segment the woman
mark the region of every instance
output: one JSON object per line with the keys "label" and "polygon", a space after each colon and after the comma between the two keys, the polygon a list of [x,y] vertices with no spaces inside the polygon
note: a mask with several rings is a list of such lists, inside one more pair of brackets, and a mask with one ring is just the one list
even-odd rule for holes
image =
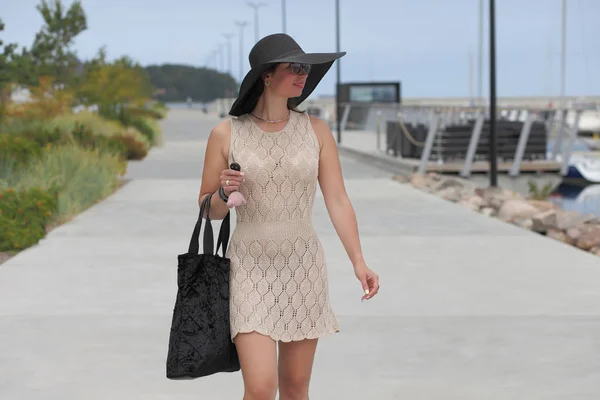
{"label": "woman", "polygon": [[[230,313],[231,335],[238,352],[245,389],[244,400],[274,400],[278,389],[281,400],[306,400],[316,347],[318,339],[339,331],[337,319],[329,303],[327,274],[323,249],[312,225],[312,209],[317,182],[320,186],[330,217],[352,263],[354,271],[364,290],[363,300],[372,298],[379,291],[378,276],[368,268],[362,256],[355,214],[345,190],[336,144],[328,127],[324,122],[295,109],[314,89],[335,60],[346,53],[322,54],[306,54],[292,38],[284,34],[266,36],[254,46],[249,55],[251,69],[243,80],[239,94],[230,111],[231,118],[215,126],[208,139],[199,202],[209,193],[219,192],[219,196],[212,196],[210,209],[211,219],[223,219],[229,210],[226,201],[232,192],[239,191],[248,202],[236,208],[236,225],[226,254],[231,260],[230,295]],[[233,161],[241,165],[240,172],[228,168]]]}

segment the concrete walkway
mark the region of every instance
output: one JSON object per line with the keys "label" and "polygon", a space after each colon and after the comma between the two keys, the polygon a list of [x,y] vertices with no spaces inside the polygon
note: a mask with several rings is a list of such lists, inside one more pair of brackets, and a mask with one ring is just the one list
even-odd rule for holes
{"label": "concrete walkway", "polygon": [[[472,399],[600,399],[600,266],[597,258],[568,246],[475,213],[390,180],[389,174],[349,159],[342,160],[347,188],[357,214],[366,261],[381,275],[382,290],[377,298],[361,304],[361,289],[328,216],[321,197],[316,200],[314,220],[325,247],[329,265],[332,300],[343,331],[320,342],[312,383],[311,400]],[[186,251],[196,215],[205,141],[216,120],[195,111],[173,111],[164,123],[166,147],[154,150],[144,162],[131,164],[127,176],[134,179],[111,197],[78,216],[74,221],[51,232],[44,241],[0,266],[0,399],[12,400],[241,399],[242,382],[240,373],[222,374],[193,381],[176,382],[165,379],[165,359],[176,286],[176,255]]]}

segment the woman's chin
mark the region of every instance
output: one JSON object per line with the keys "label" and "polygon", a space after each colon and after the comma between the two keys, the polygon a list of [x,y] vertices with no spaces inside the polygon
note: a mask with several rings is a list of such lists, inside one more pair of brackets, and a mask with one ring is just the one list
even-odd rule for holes
{"label": "woman's chin", "polygon": [[303,92],[303,88],[293,87],[295,88],[291,91],[292,95],[289,97],[299,97]]}

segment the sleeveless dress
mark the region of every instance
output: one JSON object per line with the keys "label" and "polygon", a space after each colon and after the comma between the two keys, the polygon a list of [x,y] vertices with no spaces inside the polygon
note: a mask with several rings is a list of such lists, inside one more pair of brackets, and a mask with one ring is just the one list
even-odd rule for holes
{"label": "sleeveless dress", "polygon": [[229,161],[239,163],[246,179],[239,188],[248,204],[236,208],[236,223],[226,255],[231,261],[230,288],[230,320],[232,341],[238,333],[257,332],[278,341],[286,342],[330,336],[339,331],[338,322],[329,302],[328,281],[324,251],[312,223],[312,211],[318,180],[319,144],[308,115],[291,111],[285,127],[280,132],[270,133],[261,130],[248,114],[231,118],[231,133]]}

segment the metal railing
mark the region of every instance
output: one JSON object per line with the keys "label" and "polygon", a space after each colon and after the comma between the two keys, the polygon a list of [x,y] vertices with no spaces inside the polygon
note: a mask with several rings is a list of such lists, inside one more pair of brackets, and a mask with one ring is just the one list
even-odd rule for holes
{"label": "metal railing", "polygon": [[[418,170],[421,174],[425,173],[429,162],[434,161],[442,164],[446,161],[437,152],[441,135],[448,126],[473,123],[473,127],[461,170],[459,174],[464,177],[470,176],[485,122],[489,117],[489,107],[441,106],[404,106],[397,103],[343,103],[341,107],[341,130],[346,131],[357,130],[375,132],[377,152],[389,154],[388,147],[383,151],[381,142],[384,125],[391,121],[399,125],[401,133],[415,146],[422,148]],[[582,113],[587,110],[600,110],[597,105],[575,105],[565,109],[556,108],[552,109],[531,107],[498,107],[498,121],[520,121],[522,125],[514,153],[511,157],[512,164],[508,172],[509,176],[519,176],[523,160],[534,123],[544,125],[547,139],[555,141],[546,155],[545,160],[560,163],[560,170],[563,175],[567,173],[570,159],[579,130],[579,124]],[[417,140],[405,125],[416,125],[421,124],[427,126],[427,133],[424,140]],[[566,122],[571,115],[572,123]],[[394,156],[401,157],[396,152]]]}

